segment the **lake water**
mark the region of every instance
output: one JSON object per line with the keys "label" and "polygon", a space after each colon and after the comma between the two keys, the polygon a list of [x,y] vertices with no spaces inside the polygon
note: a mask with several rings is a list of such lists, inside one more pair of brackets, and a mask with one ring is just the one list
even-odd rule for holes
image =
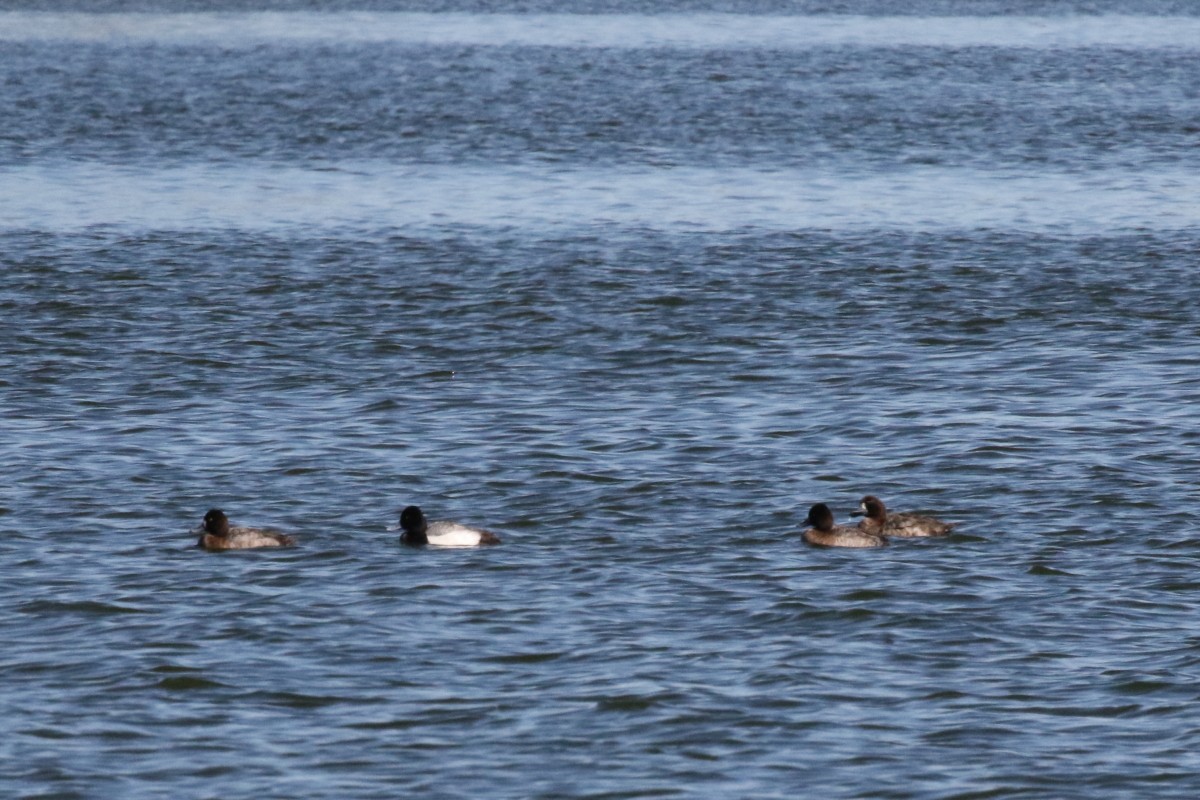
{"label": "lake water", "polygon": [[[643,798],[1194,798],[1200,790],[1200,535],[1193,517],[1200,487],[1200,8],[1169,2],[989,3],[813,3],[550,4],[222,3],[219,10],[107,2],[99,14],[69,3],[0,4],[0,651],[0,796],[26,798]],[[826,501],[843,523],[865,493],[958,522],[955,536],[867,551],[809,549],[798,538],[809,504]],[[501,533],[501,547],[442,551],[404,549],[386,528],[408,504]],[[296,549],[206,554],[190,533],[209,508],[298,537]]]}

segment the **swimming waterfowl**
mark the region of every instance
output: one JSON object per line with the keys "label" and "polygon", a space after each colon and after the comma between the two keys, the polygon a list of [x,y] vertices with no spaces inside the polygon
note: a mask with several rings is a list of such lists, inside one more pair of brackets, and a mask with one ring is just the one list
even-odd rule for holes
{"label": "swimming waterfowl", "polygon": [[888,546],[888,540],[884,535],[855,527],[835,525],[834,516],[826,504],[819,503],[812,506],[804,524],[812,526],[802,534],[803,541],[811,545],[826,547],[843,547],[866,548]]}
{"label": "swimming waterfowl", "polygon": [[225,513],[219,509],[211,509],[206,513],[202,526],[195,531],[200,534],[198,546],[211,551],[283,546],[291,546],[295,544],[295,538],[284,534],[248,527],[231,527]]}
{"label": "swimming waterfowl", "polygon": [[862,499],[859,510],[852,512],[851,516],[864,516],[858,528],[867,532],[905,538],[942,536],[950,532],[955,524],[943,522],[935,518],[912,513],[889,513],[884,503],[877,497],[869,495]]}
{"label": "swimming waterfowl", "polygon": [[500,544],[500,538],[492,532],[474,528],[451,521],[440,521],[428,522],[420,508],[416,506],[408,506],[402,511],[398,525],[390,530],[403,529],[400,540],[403,544],[414,546],[430,545],[440,547],[469,547]]}

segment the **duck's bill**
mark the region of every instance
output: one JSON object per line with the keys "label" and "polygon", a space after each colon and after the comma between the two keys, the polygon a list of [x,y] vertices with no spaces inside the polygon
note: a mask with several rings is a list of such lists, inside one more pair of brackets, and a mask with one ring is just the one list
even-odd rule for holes
{"label": "duck's bill", "polygon": [[849,517],[860,517],[865,515],[865,511],[860,509],[849,512]]}
{"label": "duck's bill", "polygon": [[398,523],[387,526],[386,531],[392,532],[401,531],[402,529],[401,525]]}

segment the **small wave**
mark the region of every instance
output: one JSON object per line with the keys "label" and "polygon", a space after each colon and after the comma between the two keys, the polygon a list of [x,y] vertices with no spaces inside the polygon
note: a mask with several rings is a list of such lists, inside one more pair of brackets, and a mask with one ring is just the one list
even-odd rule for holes
{"label": "small wave", "polygon": [[103,616],[125,614],[141,614],[150,613],[143,609],[106,603],[98,601],[33,601],[24,604],[17,609],[20,613],[41,614],[52,614],[61,613]]}

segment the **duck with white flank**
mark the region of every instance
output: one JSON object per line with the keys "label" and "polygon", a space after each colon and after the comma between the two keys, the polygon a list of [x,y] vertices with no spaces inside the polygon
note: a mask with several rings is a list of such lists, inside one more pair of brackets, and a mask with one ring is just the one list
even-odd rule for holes
{"label": "duck with white flank", "polygon": [[416,506],[408,506],[402,511],[398,526],[389,530],[402,529],[400,540],[403,544],[414,546],[428,545],[438,547],[469,547],[500,544],[499,536],[489,531],[474,528],[450,521],[438,521],[428,522],[420,508]]}

